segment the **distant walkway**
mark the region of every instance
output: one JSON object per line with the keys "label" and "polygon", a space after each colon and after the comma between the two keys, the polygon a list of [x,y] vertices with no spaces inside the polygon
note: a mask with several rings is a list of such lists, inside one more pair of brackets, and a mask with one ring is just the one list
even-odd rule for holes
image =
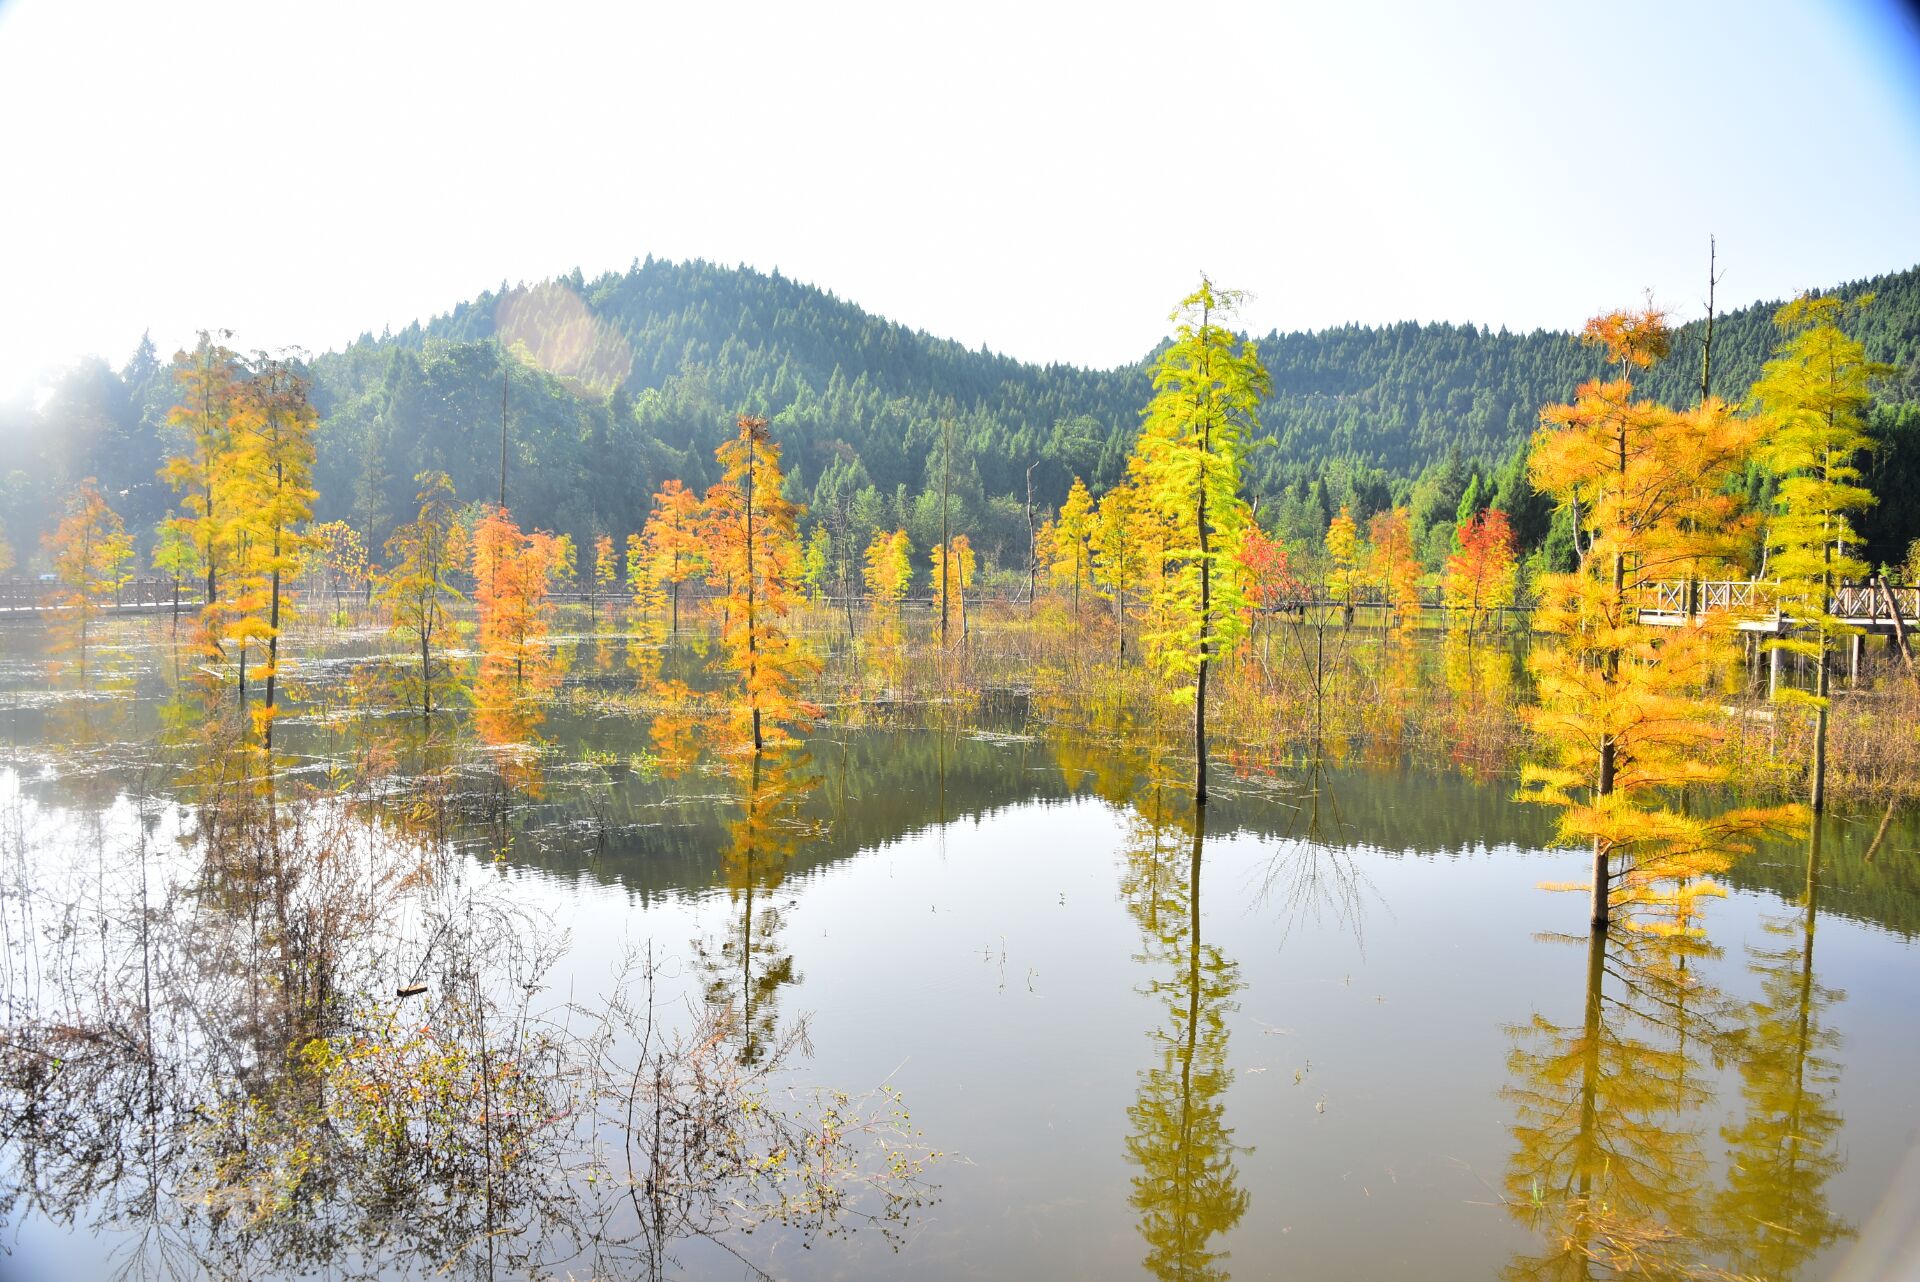
{"label": "distant walkway", "polygon": [[[112,602],[101,604],[100,610],[103,616],[170,614],[177,608],[182,614],[197,612],[202,604],[198,587],[163,578],[144,578],[129,581],[120,588]],[[57,581],[19,577],[0,579],[0,622],[57,618],[72,608],[63,602],[67,590]]]}

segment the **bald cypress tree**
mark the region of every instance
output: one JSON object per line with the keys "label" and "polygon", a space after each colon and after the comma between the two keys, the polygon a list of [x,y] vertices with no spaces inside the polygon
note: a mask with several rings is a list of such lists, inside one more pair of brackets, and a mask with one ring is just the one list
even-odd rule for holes
{"label": "bald cypress tree", "polygon": [[1244,629],[1245,599],[1234,565],[1242,533],[1253,519],[1242,493],[1241,465],[1269,378],[1252,344],[1237,338],[1227,324],[1244,295],[1217,287],[1203,276],[1199,288],[1184,299],[1170,318],[1177,323],[1173,341],[1152,366],[1153,396],[1145,410],[1132,468],[1147,506],[1162,520],[1168,533],[1163,557],[1167,572],[1157,593],[1161,625],[1144,637],[1150,654],[1178,698],[1192,697],[1197,805],[1207,797],[1206,699],[1210,664]]}
{"label": "bald cypress tree", "polygon": [[1780,687],[1775,699],[1812,708],[1815,724],[1809,803],[1816,812],[1824,808],[1831,655],[1838,639],[1859,632],[1830,612],[1835,590],[1848,580],[1865,577],[1869,567],[1853,553],[1863,542],[1851,518],[1874,504],[1875,496],[1861,485],[1856,461],[1872,444],[1862,428],[1872,380],[1891,371],[1867,360],[1862,344],[1844,334],[1838,322],[1850,311],[1857,312],[1873,301],[1871,294],[1851,304],[1837,297],[1801,297],[1781,308],[1774,319],[1787,338],[1754,386],[1751,397],[1768,429],[1760,458],[1780,480],[1775,513],[1767,528],[1771,571],[1779,582],[1779,610],[1789,630],[1768,645],[1808,657],[1815,666],[1815,688],[1812,693]]}

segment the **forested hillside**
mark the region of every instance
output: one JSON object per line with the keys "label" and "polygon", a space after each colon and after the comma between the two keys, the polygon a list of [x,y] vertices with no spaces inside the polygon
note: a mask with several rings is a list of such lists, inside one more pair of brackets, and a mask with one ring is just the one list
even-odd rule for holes
{"label": "forested hillside", "polygon": [[[1041,508],[1056,506],[1077,473],[1098,491],[1118,479],[1148,393],[1144,362],[1108,371],[1033,365],[910,330],[777,273],[650,260],[625,273],[500,288],[429,322],[312,359],[320,415],[318,516],[353,520],[376,546],[410,503],[417,471],[445,469],[467,500],[498,493],[503,410],[508,434],[508,498],[521,520],[585,536],[637,528],[651,492],[668,476],[708,484],[714,449],[742,410],[767,415],[788,462],[791,488],[818,511],[858,502],[866,519],[907,525],[923,544],[937,513],[943,423],[951,421],[956,518],[998,560],[1023,550],[1028,475]],[[1264,519],[1292,538],[1315,538],[1342,502],[1363,517],[1392,501],[1409,501],[1428,552],[1450,535],[1452,514],[1470,487],[1526,507],[1516,448],[1532,433],[1542,404],[1565,399],[1600,366],[1598,354],[1558,332],[1507,333],[1460,324],[1405,324],[1268,335],[1257,342],[1274,384],[1261,418],[1274,441],[1251,459],[1250,482]],[[32,549],[54,495],[92,474],[143,538],[173,501],[154,477],[166,445],[165,412],[174,397],[165,358],[147,345],[117,371],[97,361],[65,374],[42,403],[0,407],[0,492],[13,545]],[[1907,496],[1920,489],[1920,268],[1839,288],[1879,296],[1858,326],[1872,356],[1895,366],[1873,420],[1887,447],[1872,461],[1875,488],[1890,500],[1864,521],[1872,559],[1892,559],[1919,530]],[[1776,341],[1769,303],[1719,316],[1713,339],[1713,392],[1738,401]],[[1701,324],[1680,328],[1673,356],[1644,381],[1651,395],[1685,405],[1699,396]],[[1524,541],[1545,537],[1543,509],[1515,515]]]}

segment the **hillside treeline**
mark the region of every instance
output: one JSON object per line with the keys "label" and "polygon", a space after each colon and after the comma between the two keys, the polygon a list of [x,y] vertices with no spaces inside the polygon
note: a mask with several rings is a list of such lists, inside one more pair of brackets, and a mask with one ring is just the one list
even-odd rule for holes
{"label": "hillside treeline", "polygon": [[[410,507],[417,473],[444,470],[464,499],[497,497],[505,416],[508,501],[523,522],[572,534],[577,545],[638,528],[653,490],[673,476],[698,489],[711,482],[713,452],[742,412],[765,416],[788,464],[789,493],[819,514],[840,510],[858,525],[906,527],[921,548],[934,543],[944,478],[954,527],[969,530],[990,565],[1025,559],[1028,485],[1040,516],[1058,507],[1077,475],[1099,492],[1119,481],[1148,396],[1147,361],[1107,371],[1033,365],[910,330],[778,273],[649,259],[626,272],[490,291],[425,324],[359,341],[310,361],[318,413],[317,517],[350,521],[376,549]],[[1262,523],[1310,554],[1343,504],[1363,523],[1372,513],[1407,503],[1422,558],[1436,566],[1451,544],[1455,513],[1494,502],[1510,513],[1524,548],[1551,540],[1550,510],[1526,485],[1523,452],[1543,405],[1566,400],[1603,359],[1565,333],[1412,323],[1269,335],[1255,340],[1273,386],[1260,411],[1267,443],[1248,459],[1248,489]],[[121,368],[90,360],[62,374],[39,398],[0,407],[0,506],[11,542],[27,561],[60,496],[91,475],[144,544],[173,501],[155,474],[168,448],[165,414],[176,398],[169,358],[146,342]],[[1873,358],[1896,367],[1872,412],[1868,484],[1882,499],[1861,521],[1871,562],[1898,562],[1920,521],[1920,344],[1920,268],[1838,287],[1878,298],[1854,326]],[[1776,343],[1771,303],[1727,312],[1714,322],[1712,391],[1737,402]],[[1646,393],[1673,405],[1698,399],[1703,324],[1680,326],[1674,355],[1645,379]]]}

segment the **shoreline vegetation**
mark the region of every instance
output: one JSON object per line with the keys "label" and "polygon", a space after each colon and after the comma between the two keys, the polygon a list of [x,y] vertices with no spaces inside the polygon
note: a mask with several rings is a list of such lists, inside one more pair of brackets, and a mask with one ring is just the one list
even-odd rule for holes
{"label": "shoreline vegetation", "polygon": [[[279,703],[280,638],[301,608],[327,619],[380,618],[417,659],[388,696],[428,720],[451,699],[503,717],[558,687],[542,652],[561,595],[583,600],[589,617],[669,638],[710,628],[728,681],[704,693],[636,667],[636,686],[691,718],[722,711],[758,753],[832,704],[881,688],[894,698],[930,662],[945,696],[983,681],[1060,688],[1081,707],[1127,693],[1131,718],[1170,732],[1169,698],[1185,701],[1195,802],[1204,806],[1211,728],[1245,754],[1358,737],[1392,751],[1441,741],[1520,773],[1525,793],[1561,812],[1566,843],[1597,842],[1596,886],[1623,827],[1673,813],[1660,798],[1723,780],[1736,760],[1745,789],[1808,805],[1913,788],[1913,660],[1896,595],[1858,556],[1857,520],[1879,501],[1861,482],[1873,386],[1891,376],[1843,328],[1872,313],[1873,295],[1808,296],[1779,309],[1776,351],[1739,407],[1715,397],[1712,343],[1679,354],[1666,315],[1650,307],[1595,317],[1581,337],[1607,364],[1566,403],[1545,405],[1522,469],[1529,505],[1552,510],[1545,541],[1527,548],[1494,487],[1475,474],[1459,497],[1445,554],[1420,546],[1435,527],[1406,504],[1373,511],[1363,523],[1343,504],[1316,546],[1290,545],[1247,500],[1243,469],[1265,431],[1258,414],[1271,386],[1257,349],[1231,329],[1240,296],[1207,280],[1173,312],[1174,335],[1149,368],[1150,395],[1122,477],[1098,495],[1077,477],[1056,510],[1027,508],[1024,556],[984,564],[954,503],[955,432],[934,441],[938,541],[929,549],[872,502],[811,510],[796,497],[770,420],[742,412],[705,491],[669,478],[633,531],[604,530],[588,541],[519,525],[510,508],[510,426],[503,404],[497,496],[463,502],[446,472],[420,473],[415,517],[383,530],[314,520],[317,415],[310,376],[294,357],[230,352],[210,335],[175,359],[169,425],[181,449],[161,470],[179,505],[155,530],[151,569],[202,589],[190,623],[206,675],[228,685],[269,770]],[[130,578],[135,541],[90,480],[74,490],[43,548],[58,588],[53,625],[83,685],[93,627]],[[1838,597],[1859,582],[1886,596],[1903,671],[1888,671]],[[1640,397],[1634,380],[1681,358],[1699,361],[1694,406],[1674,408]],[[902,621],[915,590],[931,595],[936,634],[908,642]],[[1408,647],[1430,615],[1445,625],[1439,664],[1421,664]],[[1521,622],[1524,674],[1488,656]],[[795,630],[800,606],[841,616]],[[478,658],[451,658],[465,632]]]}

